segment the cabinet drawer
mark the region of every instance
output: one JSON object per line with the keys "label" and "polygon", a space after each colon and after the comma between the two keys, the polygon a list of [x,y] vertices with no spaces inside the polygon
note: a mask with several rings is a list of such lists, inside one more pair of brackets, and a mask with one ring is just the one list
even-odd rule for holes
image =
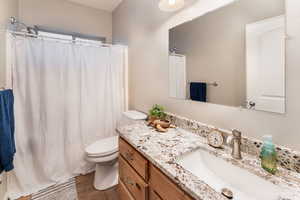
{"label": "cabinet drawer", "polygon": [[158,169],[152,165],[150,167],[150,178],[149,183],[152,190],[154,190],[157,195],[164,200],[187,200],[187,197],[183,191],[167,177]]}
{"label": "cabinet drawer", "polygon": [[154,190],[150,189],[149,194],[149,200],[163,200],[161,198]]}
{"label": "cabinet drawer", "polygon": [[147,200],[148,198],[148,186],[144,181],[135,171],[121,156],[119,159],[119,174],[121,182],[123,182],[126,187],[128,190],[136,200]]}
{"label": "cabinet drawer", "polygon": [[138,173],[143,179],[147,181],[148,179],[148,160],[146,159],[137,151],[130,145],[125,141],[121,138],[120,137],[119,144],[119,149],[120,153],[123,157]]}
{"label": "cabinet drawer", "polygon": [[119,200],[136,200],[133,197],[127,189],[124,183],[120,180],[119,181],[118,190],[119,196]]}

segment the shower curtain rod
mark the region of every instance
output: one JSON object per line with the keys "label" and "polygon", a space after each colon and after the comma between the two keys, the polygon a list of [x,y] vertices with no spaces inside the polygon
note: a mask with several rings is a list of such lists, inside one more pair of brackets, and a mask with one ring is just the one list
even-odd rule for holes
{"label": "shower curtain rod", "polygon": [[106,47],[110,47],[113,45],[111,44],[104,43],[100,44],[96,44],[92,42],[84,41],[80,41],[72,39],[66,39],[60,38],[49,36],[45,36],[33,34],[32,33],[20,32],[12,31],[8,30],[8,33],[13,34],[11,35],[17,36],[30,37],[40,39],[46,38],[47,39],[52,39],[62,41],[71,42],[69,43],[86,44],[90,44],[92,46]]}

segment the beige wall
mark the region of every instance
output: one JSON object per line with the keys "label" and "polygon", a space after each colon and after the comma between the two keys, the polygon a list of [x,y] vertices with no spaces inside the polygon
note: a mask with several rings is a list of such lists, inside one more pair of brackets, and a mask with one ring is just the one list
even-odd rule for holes
{"label": "beige wall", "polygon": [[115,42],[125,43],[129,45],[130,88],[130,107],[144,111],[148,111],[151,106],[156,103],[162,104],[170,111],[202,122],[226,129],[238,128],[246,135],[250,137],[260,138],[265,134],[270,134],[274,135],[275,142],[279,144],[295,148],[300,151],[300,142],[299,124],[300,108],[299,104],[300,96],[300,66],[299,68],[300,58],[299,54],[300,50],[300,0],[287,0],[287,32],[291,39],[287,41],[287,113],[282,115],[263,112],[246,110],[232,107],[196,102],[177,100],[168,98],[168,29],[173,26],[194,18],[199,16],[209,10],[214,10],[217,3],[228,3],[231,1],[203,0],[199,1],[191,8],[189,8],[169,18],[157,10],[157,1],[141,0],[125,0],[113,14],[113,37]]}
{"label": "beige wall", "polygon": [[68,31],[107,37],[108,42],[111,42],[112,32],[112,14],[108,12],[86,7],[63,0],[19,0],[19,14],[20,20],[24,22],[29,25],[40,25],[52,27]]}
{"label": "beige wall", "polygon": [[210,103],[234,106],[241,106],[245,105],[246,99],[246,77],[245,38],[245,25],[252,23],[268,18],[285,14],[285,9],[284,0],[244,0],[237,2],[188,22],[171,29],[170,34],[173,35],[170,39],[170,47],[176,47],[179,52],[187,56],[187,78],[188,82],[194,82],[201,81],[209,83],[218,82],[218,87],[208,86],[207,93],[207,99]]}
{"label": "beige wall", "polygon": [[18,0],[0,0],[0,87],[2,87],[5,83],[5,75],[6,77],[5,64],[6,60],[5,59],[6,56],[5,55],[5,32],[4,32],[7,27],[9,18],[12,16],[18,16]]}

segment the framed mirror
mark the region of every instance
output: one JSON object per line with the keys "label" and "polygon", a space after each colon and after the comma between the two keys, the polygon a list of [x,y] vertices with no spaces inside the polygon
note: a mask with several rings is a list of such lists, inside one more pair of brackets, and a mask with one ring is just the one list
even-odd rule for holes
{"label": "framed mirror", "polygon": [[169,30],[169,96],[172,98],[197,101],[251,109],[279,113],[285,113],[285,104],[286,100],[285,89],[285,48],[286,36],[285,13],[285,0],[238,0],[226,6],[175,27]]}

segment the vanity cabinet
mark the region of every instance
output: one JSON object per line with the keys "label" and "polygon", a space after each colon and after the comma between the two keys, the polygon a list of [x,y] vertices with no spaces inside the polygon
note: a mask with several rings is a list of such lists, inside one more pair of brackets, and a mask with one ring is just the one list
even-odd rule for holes
{"label": "vanity cabinet", "polygon": [[143,157],[139,152],[135,150],[132,146],[122,139],[120,139],[119,142],[119,151],[122,158],[126,160],[135,171],[146,181],[148,181],[148,160]]}
{"label": "vanity cabinet", "polygon": [[119,185],[118,187],[120,200],[194,200],[182,190],[160,170],[153,165],[131,145],[121,138],[120,137],[119,144],[120,151],[119,162]]}
{"label": "vanity cabinet", "polygon": [[119,165],[120,169],[119,170],[119,174],[120,180],[123,184],[136,200],[147,200],[148,198],[148,185],[135,171],[126,161],[126,160],[121,157],[119,160]]}
{"label": "vanity cabinet", "polygon": [[122,181],[119,181],[118,191],[119,195],[119,200],[135,200],[134,198],[128,190]]}
{"label": "vanity cabinet", "polygon": [[[153,200],[193,200],[188,195],[175,184],[165,175],[159,169],[152,165],[150,165],[150,176],[149,183],[151,190],[153,194]],[[152,200],[151,197],[150,200]],[[161,198],[156,198],[159,197]]]}
{"label": "vanity cabinet", "polygon": [[162,200],[162,199],[154,190],[150,189],[149,196],[149,200]]}

